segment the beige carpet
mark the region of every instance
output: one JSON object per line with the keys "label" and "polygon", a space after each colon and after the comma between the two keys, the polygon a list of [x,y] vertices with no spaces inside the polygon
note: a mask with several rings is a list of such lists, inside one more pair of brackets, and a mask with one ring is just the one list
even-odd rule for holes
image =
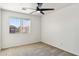
{"label": "beige carpet", "polygon": [[67,52],[66,52],[54,47],[41,42],[40,43],[36,43],[27,45],[20,46],[11,48],[1,50],[0,55],[3,56],[74,56],[74,55]]}

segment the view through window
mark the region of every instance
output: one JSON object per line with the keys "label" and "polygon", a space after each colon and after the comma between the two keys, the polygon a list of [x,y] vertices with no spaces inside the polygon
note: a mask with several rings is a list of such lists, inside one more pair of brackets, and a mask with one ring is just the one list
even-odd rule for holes
{"label": "view through window", "polygon": [[10,17],[9,24],[9,32],[12,33],[18,33],[22,32],[27,33],[30,31],[30,27],[31,21],[29,19],[17,18],[12,17],[11,19]]}

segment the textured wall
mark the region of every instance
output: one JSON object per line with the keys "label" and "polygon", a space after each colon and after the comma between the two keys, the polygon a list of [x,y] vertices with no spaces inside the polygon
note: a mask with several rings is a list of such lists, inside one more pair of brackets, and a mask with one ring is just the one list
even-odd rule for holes
{"label": "textured wall", "polygon": [[[39,42],[40,40],[40,17],[38,16],[27,15],[14,12],[3,10],[2,13],[2,38],[3,36],[2,41],[2,48],[6,48],[15,46],[27,44],[32,43]],[[25,18],[29,18],[31,21],[31,32],[29,33],[20,33],[10,34],[9,31],[9,18],[13,16],[14,17]]]}
{"label": "textured wall", "polygon": [[42,33],[41,31],[42,35],[41,33],[42,37],[42,41],[51,45],[59,48],[70,52],[75,54],[79,55],[79,4],[74,4],[72,5],[57,11],[44,16],[43,16],[42,21],[42,25],[41,29],[42,27]]}

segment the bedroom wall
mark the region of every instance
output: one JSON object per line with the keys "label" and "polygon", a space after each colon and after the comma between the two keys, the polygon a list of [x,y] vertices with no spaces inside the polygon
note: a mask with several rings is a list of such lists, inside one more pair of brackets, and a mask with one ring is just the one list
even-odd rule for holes
{"label": "bedroom wall", "polygon": [[2,42],[1,37],[2,39],[1,35],[2,31],[1,33],[1,15],[2,17],[1,12],[1,8],[0,10],[0,50],[1,48],[1,40]]}
{"label": "bedroom wall", "polygon": [[59,48],[74,54],[79,55],[79,4],[74,4],[72,5],[67,7],[52,13],[48,14],[44,16],[43,15],[41,22],[42,20],[42,28],[41,26],[42,30],[41,34],[42,36],[42,42],[44,42],[48,44]]}
{"label": "bedroom wall", "polygon": [[[6,48],[16,46],[27,44],[38,42],[40,41],[40,24],[41,20],[40,22],[41,17],[37,16],[29,15],[18,13],[4,10],[2,10],[2,48]],[[10,34],[9,31],[9,18],[13,16],[14,17],[25,18],[29,18],[31,21],[31,32],[29,33],[20,33]]]}

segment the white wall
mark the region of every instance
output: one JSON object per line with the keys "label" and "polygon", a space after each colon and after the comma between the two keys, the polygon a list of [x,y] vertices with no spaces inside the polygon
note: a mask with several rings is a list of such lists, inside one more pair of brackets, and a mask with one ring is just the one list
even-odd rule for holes
{"label": "white wall", "polygon": [[[27,15],[14,12],[8,11],[3,10],[2,13],[2,48],[6,48],[15,46],[27,44],[32,43],[39,42],[40,40],[40,17],[37,16]],[[9,31],[9,18],[13,16],[14,17],[27,18],[29,18],[31,21],[31,32],[29,33],[20,33],[10,34]]]}
{"label": "white wall", "polygon": [[46,43],[59,48],[72,53],[78,55],[79,55],[79,4],[74,4],[72,5],[67,7],[53,13],[48,14],[48,15],[43,16],[42,21],[42,33],[41,31],[42,35],[42,41]]}
{"label": "white wall", "polygon": [[1,48],[1,8],[0,10],[0,50]]}

